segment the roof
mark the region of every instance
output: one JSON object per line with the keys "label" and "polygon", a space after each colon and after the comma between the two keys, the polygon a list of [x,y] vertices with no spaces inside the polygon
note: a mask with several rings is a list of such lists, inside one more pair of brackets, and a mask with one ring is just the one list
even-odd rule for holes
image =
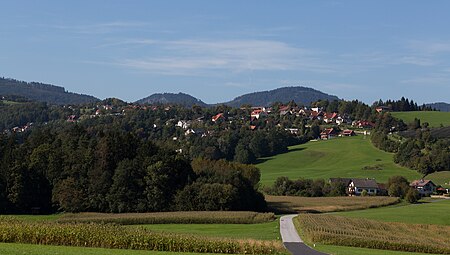
{"label": "roof", "polygon": [[220,118],[224,118],[223,113],[220,113],[212,117],[212,121],[216,121]]}
{"label": "roof", "polygon": [[364,188],[379,188],[378,185],[374,179],[352,179],[352,181],[355,187]]}
{"label": "roof", "polygon": [[426,180],[420,179],[422,180],[415,180],[410,183],[410,186],[421,187],[423,187],[429,183],[430,183],[434,186],[437,186],[430,180]]}
{"label": "roof", "polygon": [[333,128],[327,128],[329,129],[325,129],[325,130],[321,132],[321,135],[327,135],[335,133],[335,129]]}
{"label": "roof", "polygon": [[348,130],[344,130],[343,133],[344,134],[351,134],[355,132],[352,130],[346,129]]}

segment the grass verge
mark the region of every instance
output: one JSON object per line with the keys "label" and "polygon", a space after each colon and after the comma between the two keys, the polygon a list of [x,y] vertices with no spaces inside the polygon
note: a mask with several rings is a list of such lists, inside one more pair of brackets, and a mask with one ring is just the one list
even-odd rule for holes
{"label": "grass verge", "polygon": [[361,248],[341,246],[327,245],[316,245],[315,249],[320,251],[323,252],[334,255],[432,255],[434,254],[426,253],[416,253],[396,251],[392,251],[375,249]]}
{"label": "grass verge", "polygon": [[204,253],[193,253],[171,252],[149,251],[131,250],[117,249],[95,248],[78,247],[62,246],[42,245],[28,244],[6,243],[0,243],[0,254],[5,255],[81,255],[106,255],[104,254],[113,255],[193,255],[206,254]]}

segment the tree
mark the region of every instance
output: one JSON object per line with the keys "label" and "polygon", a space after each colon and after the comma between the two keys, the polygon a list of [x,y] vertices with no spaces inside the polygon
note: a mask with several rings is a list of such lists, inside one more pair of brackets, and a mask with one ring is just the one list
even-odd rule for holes
{"label": "tree", "polygon": [[397,197],[404,198],[404,197],[408,191],[409,187],[409,183],[405,177],[399,176],[393,176],[388,179],[387,187],[389,196],[393,197]]}
{"label": "tree", "polygon": [[410,203],[418,203],[416,202],[420,199],[420,195],[418,191],[412,188],[409,188],[405,196],[405,199]]}

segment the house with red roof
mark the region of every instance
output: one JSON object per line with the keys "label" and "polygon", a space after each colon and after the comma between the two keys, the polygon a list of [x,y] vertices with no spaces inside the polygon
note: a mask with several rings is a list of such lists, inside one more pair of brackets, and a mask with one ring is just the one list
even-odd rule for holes
{"label": "house with red roof", "polygon": [[212,121],[215,122],[219,121],[220,120],[224,120],[225,118],[223,113],[220,113],[212,117]]}
{"label": "house with red roof", "polygon": [[262,117],[267,117],[268,115],[265,111],[261,110],[253,110],[251,113],[251,118],[255,118],[258,119]]}
{"label": "house with red roof", "polygon": [[338,132],[335,128],[331,127],[333,128],[328,128],[322,131],[320,134],[321,139],[325,140],[330,139],[334,137],[338,136]]}
{"label": "house with red roof", "polygon": [[430,195],[436,191],[436,186],[431,180],[427,180],[421,179],[419,180],[415,180],[410,183],[410,186],[418,191],[420,195],[425,196],[426,196]]}
{"label": "house with red roof", "polygon": [[342,132],[342,136],[354,136],[357,134],[352,130],[347,129]]}

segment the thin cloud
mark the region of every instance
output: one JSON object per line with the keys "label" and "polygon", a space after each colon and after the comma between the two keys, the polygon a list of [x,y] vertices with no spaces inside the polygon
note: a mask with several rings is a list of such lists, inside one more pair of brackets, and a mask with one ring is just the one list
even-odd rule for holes
{"label": "thin cloud", "polygon": [[111,22],[92,24],[76,25],[69,25],[47,24],[37,24],[37,26],[47,28],[63,30],[74,33],[81,34],[103,34],[114,33],[121,30],[134,28],[135,29],[144,28],[150,26],[151,24],[143,22],[130,22],[117,21]]}
{"label": "thin cloud", "polygon": [[283,42],[264,40],[225,40],[221,41],[201,40],[150,41],[140,40],[133,41],[124,41],[123,43],[137,44],[138,43],[147,44],[158,56],[149,56],[136,59],[126,59],[115,62],[117,65],[124,66],[135,69],[139,69],[154,73],[176,75],[194,75],[214,71],[229,71],[235,73],[254,71],[280,71],[294,70],[316,72],[322,73],[327,72],[335,72],[332,66],[325,64],[321,61],[321,53],[317,51],[301,48],[291,46]]}
{"label": "thin cloud", "polygon": [[416,52],[419,52],[425,54],[433,55],[443,53],[450,53],[450,42],[434,41],[425,41],[413,40],[415,41],[410,41],[408,44],[408,48]]}

